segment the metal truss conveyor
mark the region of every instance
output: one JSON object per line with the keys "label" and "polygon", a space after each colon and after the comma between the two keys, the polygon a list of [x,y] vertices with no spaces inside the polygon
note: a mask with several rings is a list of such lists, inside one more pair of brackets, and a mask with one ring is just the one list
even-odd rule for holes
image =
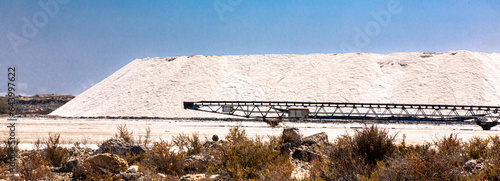
{"label": "metal truss conveyor", "polygon": [[184,102],[184,108],[200,111],[230,115],[249,118],[261,118],[266,120],[266,118],[287,119],[334,119],[357,120],[384,120],[425,121],[458,122],[473,121],[485,130],[490,130],[490,128],[498,124],[500,117],[500,106],[482,106],[460,105],[443,105],[421,104],[392,104],[370,103],[346,103],[324,102],[294,102],[272,101],[201,101],[197,102]]}

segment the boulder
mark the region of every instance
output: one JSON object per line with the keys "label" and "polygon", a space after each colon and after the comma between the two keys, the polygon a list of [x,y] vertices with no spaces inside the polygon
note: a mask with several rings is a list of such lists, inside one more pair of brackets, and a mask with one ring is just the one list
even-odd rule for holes
{"label": "boulder", "polygon": [[117,155],[115,154],[106,153],[102,154],[98,154],[91,157],[84,161],[90,165],[91,169],[95,170],[99,170],[102,172],[107,173],[111,173],[116,174],[121,172],[125,172],[128,168],[128,166],[127,162]]}
{"label": "boulder", "polygon": [[131,166],[127,169],[128,174],[129,173],[136,173],[138,171],[139,167],[140,166],[134,165],[133,165]]}
{"label": "boulder", "polygon": [[307,162],[311,161],[315,159],[321,159],[321,157],[319,154],[315,153],[311,146],[307,146],[303,145],[297,148],[296,148],[292,155],[292,158]]}
{"label": "boulder", "polygon": [[218,141],[219,139],[218,135],[214,134],[212,137],[212,141]]}
{"label": "boulder", "polygon": [[290,143],[292,147],[296,147],[301,145],[301,137],[298,128],[285,128],[283,131],[282,135],[282,139],[284,142],[285,143]]}
{"label": "boulder", "polygon": [[69,161],[63,163],[60,169],[57,170],[57,172],[72,172],[74,167],[76,167],[78,165],[79,161],[78,159],[73,159]]}
{"label": "boulder", "polygon": [[302,144],[305,145],[309,145],[316,144],[323,141],[324,142],[328,142],[328,136],[325,132],[321,132],[316,134],[308,136],[302,139]]}
{"label": "boulder", "polygon": [[141,153],[145,153],[146,149],[144,146],[135,146],[131,145],[124,141],[116,139],[110,139],[101,144],[99,148],[95,153],[94,151],[94,155],[98,154],[109,153],[118,155],[123,156],[129,153],[132,155],[140,155]]}

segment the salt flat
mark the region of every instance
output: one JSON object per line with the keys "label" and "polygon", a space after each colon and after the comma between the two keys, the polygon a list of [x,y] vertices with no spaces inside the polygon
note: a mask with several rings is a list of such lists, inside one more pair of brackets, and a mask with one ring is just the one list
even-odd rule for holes
{"label": "salt flat", "polygon": [[[16,136],[21,139],[21,143],[34,143],[38,138],[43,139],[48,138],[49,133],[60,133],[64,144],[71,145],[75,142],[86,142],[93,147],[112,137],[117,131],[117,126],[125,124],[133,132],[137,140],[139,135],[145,135],[145,128],[151,127],[151,137],[154,141],[167,140],[182,133],[191,134],[197,132],[203,138],[210,138],[215,134],[222,138],[228,133],[230,127],[241,125],[246,131],[247,135],[253,137],[262,135],[265,139],[269,135],[277,136],[281,134],[283,128],[271,128],[266,123],[260,122],[240,122],[216,121],[180,120],[168,120],[140,119],[136,120],[126,119],[59,119],[33,118],[31,119],[19,119],[16,124]],[[397,134],[396,141],[401,143],[403,134],[406,135],[406,142],[410,144],[422,144],[426,142],[432,143],[432,141],[452,133],[465,140],[475,136],[486,138],[490,136],[500,135],[500,126],[493,127],[491,131],[483,131],[479,126],[463,124],[411,124],[383,123],[376,126],[389,130],[389,134]],[[330,141],[334,141],[337,136],[345,134],[354,134],[355,130],[365,126],[361,123],[296,123],[286,122],[281,124],[282,127],[297,127],[304,136],[310,135],[321,132],[326,132]],[[8,129],[0,129],[0,135],[8,135]],[[6,122],[4,117],[1,121]]]}

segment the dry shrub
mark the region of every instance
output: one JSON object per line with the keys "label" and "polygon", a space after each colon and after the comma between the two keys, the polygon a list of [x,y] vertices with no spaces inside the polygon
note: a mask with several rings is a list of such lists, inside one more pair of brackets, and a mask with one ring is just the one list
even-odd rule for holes
{"label": "dry shrub", "polygon": [[[0,144],[3,144],[0,147],[0,164],[4,163],[8,163],[9,161],[10,156],[8,155],[11,155],[12,145],[10,143],[8,138]],[[16,142],[15,145],[16,148],[14,149],[17,149],[17,146],[18,142]]]}
{"label": "dry shrub", "polygon": [[470,158],[475,159],[483,158],[485,157],[488,150],[488,148],[487,150],[489,140],[487,139],[483,139],[477,136],[474,136],[468,141],[465,147],[465,151],[466,151]]}
{"label": "dry shrub", "polygon": [[328,180],[357,180],[357,175],[365,175],[369,173],[369,165],[365,161],[364,157],[356,154],[353,138],[347,135],[342,135],[337,138],[335,144],[331,145],[323,146],[322,151],[329,159],[325,159],[321,162],[313,162],[313,169],[312,174],[316,177]]}
{"label": "dry shrub", "polygon": [[500,136],[496,135],[498,136],[490,136],[488,139],[490,143],[490,145],[487,150],[488,150],[486,153],[485,166],[484,170],[478,174],[476,178],[479,180],[500,180]]}
{"label": "dry shrub", "polygon": [[50,170],[49,166],[48,168],[49,162],[36,152],[35,151],[31,151],[21,160],[21,164],[18,168],[19,173],[20,173],[25,180],[36,180],[42,178],[54,179],[54,173],[50,171]]}
{"label": "dry shrub", "polygon": [[490,146],[487,153],[488,157],[489,158],[493,160],[498,160],[496,161],[500,162],[500,136],[496,135],[497,136],[490,136],[489,139],[488,139],[491,145]]}
{"label": "dry shrub", "polygon": [[464,145],[461,140],[461,139],[458,138],[456,134],[451,134],[448,136],[444,136],[443,138],[436,141],[434,143],[437,149],[439,158],[441,160],[447,164],[452,167],[459,167],[463,165],[467,160],[466,154],[464,149]]}
{"label": "dry shrub", "polygon": [[[13,141],[9,141],[9,138],[6,138],[5,140],[0,143],[0,179],[2,179],[7,178],[8,181],[13,179],[9,178],[8,179],[4,174],[12,168],[11,162],[13,161],[11,155],[17,157],[18,155],[18,149],[19,151],[18,145],[20,140],[18,139],[17,139]],[[18,164],[17,166],[16,164],[17,168],[19,168]]]}
{"label": "dry shrub", "polygon": [[147,127],[146,130],[146,135],[144,135],[144,140],[143,142],[142,139],[143,136],[141,135],[139,135],[139,143],[137,144],[142,145],[145,147],[148,147],[149,143],[150,145],[151,139],[151,131],[150,127]]}
{"label": "dry shrub", "polygon": [[371,165],[375,165],[377,161],[380,161],[384,159],[389,156],[395,151],[396,147],[394,143],[395,135],[392,136],[388,134],[388,131],[384,129],[380,129],[373,125],[370,127],[366,128],[361,131],[356,131],[356,133],[353,137],[351,145],[353,146],[353,150],[355,155],[363,157],[366,163]]}
{"label": "dry shrub", "polygon": [[431,148],[431,144],[418,145],[406,147],[405,152],[399,152],[387,160],[387,164],[379,168],[378,179],[383,180],[458,180],[462,179],[461,171],[461,167],[467,159],[462,142],[456,135],[452,134],[450,136],[446,136],[433,142],[436,150]]}
{"label": "dry shrub", "polygon": [[131,145],[135,144],[134,143],[133,136],[133,131],[129,131],[126,126],[126,124],[125,124],[117,127],[118,133],[117,132],[114,136],[114,138],[119,139],[128,143]]}
{"label": "dry shrub", "polygon": [[381,129],[373,125],[356,132],[353,136],[343,135],[337,138],[336,143],[332,145],[325,145],[322,152],[330,158],[322,162],[313,162],[312,178],[321,178],[329,180],[355,180],[369,177],[377,166],[377,162],[382,161],[393,154],[396,149],[394,142],[395,136],[389,135],[387,130]]}
{"label": "dry shrub", "polygon": [[184,134],[179,134],[178,136],[174,136],[172,140],[173,142],[181,151],[186,152],[187,155],[195,155],[201,153],[203,148],[203,144],[201,142],[200,137],[198,133],[193,133],[192,136],[188,136]]}
{"label": "dry shrub", "polygon": [[174,150],[174,144],[164,140],[160,140],[160,142],[154,142],[152,148],[147,152],[146,158],[142,164],[151,169],[155,172],[163,173],[169,175],[173,175],[178,176],[184,174],[184,166],[183,159],[185,155],[184,152],[179,152]]}
{"label": "dry shrub", "polygon": [[49,138],[45,143],[46,147],[44,151],[44,155],[47,160],[49,161],[52,166],[56,167],[60,167],[63,162],[67,161],[70,155],[68,149],[60,146],[60,134],[55,134],[53,135],[49,133]]}
{"label": "dry shrub", "polygon": [[285,180],[289,179],[293,167],[287,157],[281,156],[275,148],[277,146],[267,142],[262,141],[262,138],[250,139],[246,137],[245,130],[239,127],[233,127],[225,138],[230,141],[217,148],[212,154],[219,162],[211,166],[212,171],[225,174],[229,176],[230,180],[266,179],[267,180]]}
{"label": "dry shrub", "polygon": [[463,148],[463,145],[461,141],[457,136],[457,134],[450,134],[449,136],[445,136],[441,139],[439,139],[436,141],[434,141],[435,146],[436,146],[439,153],[444,154],[450,154],[454,153]]}

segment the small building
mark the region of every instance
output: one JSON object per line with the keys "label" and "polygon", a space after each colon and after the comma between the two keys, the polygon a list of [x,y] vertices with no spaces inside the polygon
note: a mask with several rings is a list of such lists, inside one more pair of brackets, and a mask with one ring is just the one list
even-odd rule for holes
{"label": "small building", "polygon": [[289,109],[288,107],[288,112],[289,118],[308,118],[309,110],[309,108],[302,108],[294,107],[290,107]]}
{"label": "small building", "polygon": [[230,113],[233,112],[233,106],[231,105],[224,105],[222,108],[222,112],[226,112]]}

